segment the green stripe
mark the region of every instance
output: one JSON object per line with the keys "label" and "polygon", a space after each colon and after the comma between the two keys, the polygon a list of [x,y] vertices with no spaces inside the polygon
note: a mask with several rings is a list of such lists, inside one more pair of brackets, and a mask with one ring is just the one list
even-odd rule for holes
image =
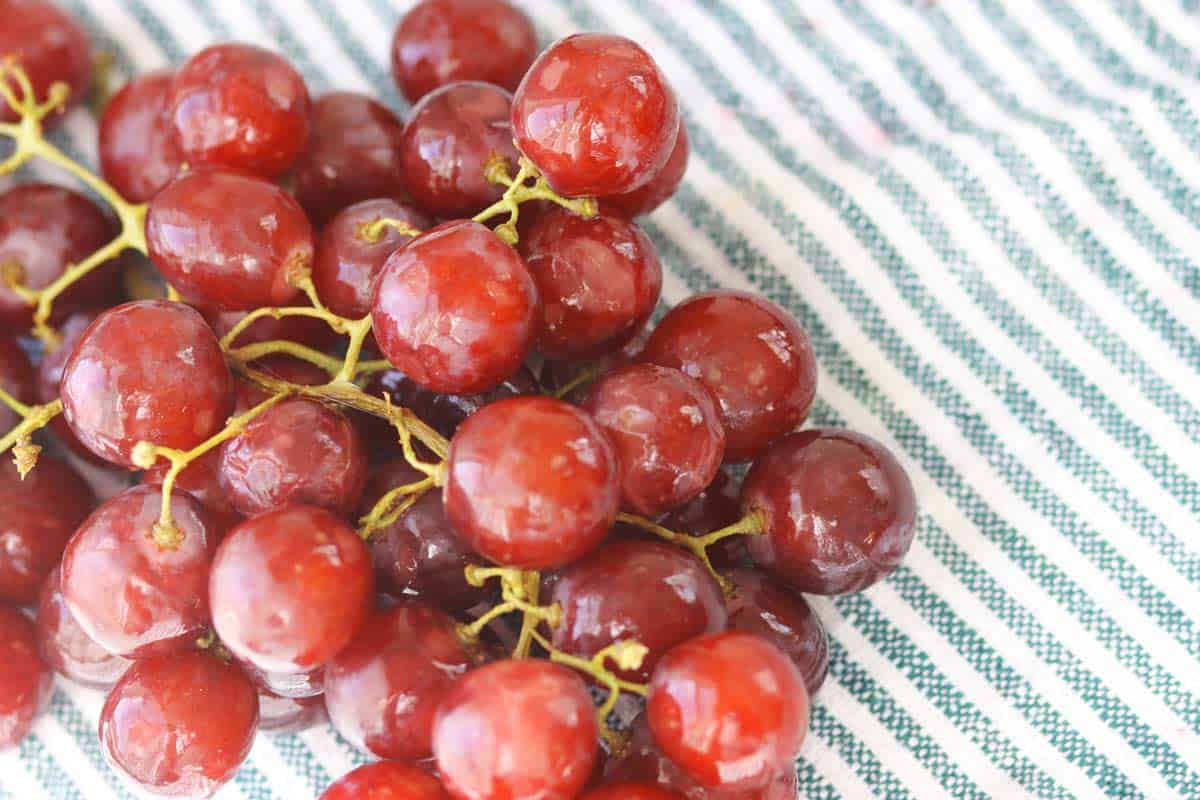
{"label": "green stripe", "polygon": [[77,786],[36,734],[29,734],[18,744],[18,751],[22,762],[52,800],[82,800],[83,796]]}
{"label": "green stripe", "polygon": [[1137,38],[1178,73],[1191,80],[1200,79],[1200,61],[1189,48],[1174,37],[1168,27],[1161,25],[1155,17],[1147,12],[1139,0],[1110,0],[1110,5],[1131,29]]}
{"label": "green stripe", "polygon": [[314,797],[318,795],[332,783],[333,779],[317,759],[312,751],[302,739],[294,733],[276,734],[264,732],[270,742],[280,754],[282,759],[294,772],[305,780]]}
{"label": "green stripe", "polygon": [[80,710],[61,688],[55,692],[48,711],[75,740],[86,758],[103,777],[106,784],[119,796],[126,796],[126,791],[121,781],[108,765],[99,742],[97,727],[86,719]]}
{"label": "green stripe", "polygon": [[[855,776],[872,789],[876,797],[891,800],[920,800],[913,796],[903,780],[882,764],[874,752],[869,749],[824,705],[819,702],[811,708],[810,733],[816,733],[853,768]],[[834,654],[831,648],[831,664],[834,659]],[[802,785],[803,789],[807,790],[807,785]]]}

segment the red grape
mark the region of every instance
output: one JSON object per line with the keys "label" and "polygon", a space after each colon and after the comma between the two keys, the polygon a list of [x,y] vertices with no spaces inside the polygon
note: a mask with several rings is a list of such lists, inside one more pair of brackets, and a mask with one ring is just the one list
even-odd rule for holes
{"label": "red grape", "polygon": [[743,513],[754,511],[766,515],[765,533],[747,538],[753,560],[778,576],[795,589],[816,594],[838,594],[863,590],[896,569],[910,547],[915,531],[915,497],[909,477],[892,453],[878,442],[862,434],[836,429],[814,429],[791,434],[773,443],[757,460],[743,483],[741,502]]}
{"label": "red grape", "polygon": [[47,575],[60,559],[67,542],[80,524],[91,512],[96,502],[93,492],[79,474],[66,463],[42,453],[34,470],[22,481],[11,456],[0,458],[0,543],[0,601],[32,606]]}
{"label": "red grape", "polygon": [[363,227],[383,218],[402,220],[417,230],[428,228],[431,220],[411,206],[392,199],[383,198],[364,200],[342,210],[323,228],[317,243],[312,277],[321,299],[335,314],[354,319],[361,318],[370,312],[373,282],[389,256],[413,238],[389,226],[383,229],[377,241],[371,241],[362,232]]}
{"label": "red grape", "polygon": [[514,169],[519,156],[513,142],[510,121],[512,96],[506,90],[488,83],[474,82],[454,82],[441,87],[424,96],[414,108],[405,126],[401,152],[408,188],[418,206],[437,216],[449,218],[472,216],[499,199],[505,187],[487,181],[485,170],[489,160],[498,155],[507,158],[510,171]]}
{"label": "red grape", "polygon": [[[323,320],[311,317],[295,315],[276,318],[269,316],[260,317],[244,329],[230,344],[235,347],[242,347],[252,344],[277,340],[290,341],[323,351],[342,342],[341,337]],[[248,314],[243,311],[216,312],[200,308],[219,338],[223,338]],[[291,305],[308,306],[308,301],[303,298],[298,298]]]}
{"label": "red grape", "polygon": [[813,696],[823,683],[827,675],[829,658],[827,637],[824,626],[803,596],[757,570],[739,569],[729,576],[736,587],[734,593],[728,600],[729,628],[759,635],[773,644],[793,661],[802,674],[809,698]]}
{"label": "red grape", "polygon": [[[739,503],[740,483],[723,470],[719,470],[710,485],[693,500],[660,517],[658,522],[669,529],[695,536],[702,536],[740,521],[741,516]],[[733,568],[745,565],[749,558],[744,536],[730,536],[720,540],[707,548],[710,561],[719,569]]]}
{"label": "red grape", "polygon": [[562,651],[589,658],[601,649],[622,640],[635,640],[650,649],[640,668],[619,673],[621,677],[634,682],[646,682],[658,660],[674,646],[702,634],[715,633],[725,629],[727,615],[724,595],[718,582],[696,557],[681,549],[661,542],[633,539],[611,541],[596,552],[564,569],[556,583],[550,598],[563,609],[562,623],[553,629],[553,644]]}
{"label": "red grape", "polygon": [[[186,492],[201,504],[209,514],[219,537],[243,519],[219,484],[220,449],[213,449],[193,461],[175,478],[174,489]],[[141,483],[150,486],[161,486],[170,465],[166,460],[160,460],[142,474]]]}
{"label": "red grape", "polygon": [[[303,386],[319,386],[329,382],[330,377],[327,371],[307,361],[284,354],[273,354],[251,362],[250,366],[256,370],[272,377]],[[241,413],[249,410],[270,398],[272,394],[246,379],[236,381],[236,391],[237,395],[236,412]]]}
{"label": "red grape", "polygon": [[[71,314],[58,328],[60,339],[58,347],[52,351],[44,352],[36,369],[37,377],[36,401],[45,404],[60,398],[60,389],[64,368],[80,339],[97,316],[99,312],[84,311]],[[60,414],[50,421],[49,428],[58,440],[70,448],[72,452],[94,463],[108,463],[89,450],[76,438],[64,416]],[[0,409],[0,418],[5,413]]]}
{"label": "red grape", "polygon": [[353,423],[341,412],[308,399],[293,398],[282,401],[250,421],[242,432],[222,445],[219,472],[220,485],[236,510],[245,515],[254,515],[296,504],[316,505],[344,515],[356,509],[365,484],[367,463],[365,448]]}
{"label": "red grape", "polygon": [[540,800],[571,800],[586,785],[598,754],[598,729],[592,702],[582,680],[562,666],[538,660],[496,662],[468,673],[451,688],[439,708],[433,727],[433,747],[442,781],[452,796],[461,800],[511,800],[536,797]]}
{"label": "red grape", "polygon": [[698,783],[711,788],[744,790],[765,788],[777,773],[789,766],[799,751],[808,726],[808,701],[801,675],[789,658],[766,640],[750,634],[734,631],[699,637],[676,647],[659,661],[651,681],[646,716],[655,740],[663,752]]}
{"label": "red grape", "polygon": [[381,761],[363,765],[351,771],[327,788],[318,800],[451,800],[435,777],[414,766],[391,761]]}
{"label": "red grape", "polygon": [[[487,590],[471,586],[465,579],[464,570],[466,566],[479,560],[458,536],[446,516],[440,491],[430,491],[419,500],[394,523],[374,532],[368,543],[372,556],[379,588],[394,595],[412,595],[452,612],[468,609],[488,596]],[[380,466],[370,477],[361,508],[365,515],[388,490],[418,481],[425,477],[401,458]]]}
{"label": "red grape", "polygon": [[0,603],[0,750],[16,745],[28,734],[37,716],[48,705],[53,689],[53,674],[39,656],[33,623],[18,609]]}
{"label": "red grape", "polygon": [[537,54],[537,35],[530,19],[520,10],[504,0],[423,0],[404,16],[396,29],[392,44],[392,72],[397,85],[411,102],[416,102],[434,89],[454,81],[471,80],[491,83],[513,91]]}
{"label": "red grape", "polygon": [[289,281],[295,273],[312,265],[314,245],[311,225],[298,203],[283,189],[262,179],[237,173],[203,169],[184,173],[161,190],[150,203],[146,226],[149,256],[174,287],[209,308],[228,311],[287,305],[299,292]]}
{"label": "red grape", "polygon": [[[55,82],[64,82],[70,88],[66,107],[80,102],[86,95],[91,79],[93,67],[90,43],[86,32],[73,17],[53,3],[40,0],[0,0],[0,18],[6,22],[0,30],[0,61],[12,57],[27,72],[39,103],[48,100],[50,88]],[[0,122],[15,122],[18,118],[16,112],[0,99]],[[52,115],[42,122],[48,126],[55,124],[61,115]],[[5,83],[21,96],[13,78],[5,78]]]}
{"label": "red grape", "polygon": [[371,306],[375,337],[386,359],[417,383],[436,392],[456,394],[480,393],[495,386],[520,368],[533,338],[538,303],[536,285],[520,256],[484,225],[464,219],[439,225],[401,248],[387,259],[378,277]]}
{"label": "red grape", "polygon": [[151,532],[159,517],[161,493],[156,487],[138,486],[124,491],[103,504],[81,525],[68,544],[62,560],[61,589],[70,611],[86,634],[109,652],[127,657],[138,657],[190,647],[209,624],[207,587],[216,536],[206,511],[191,497],[181,492],[172,494],[171,507],[174,523],[183,538],[175,548],[159,546]]}
{"label": "red grape", "polygon": [[650,783],[640,783],[625,782],[621,783],[610,783],[585,793],[579,800],[687,800],[684,796],[672,790],[666,789]]}
{"label": "red grape", "polygon": [[404,195],[406,177],[401,161],[402,123],[390,109],[367,95],[346,91],[334,91],[321,96],[313,104],[308,147],[293,167],[294,186],[297,199],[315,225],[322,226],[336,214],[350,205],[371,199]]}
{"label": "red grape", "polygon": [[518,148],[535,163],[557,191],[568,196],[605,196],[630,192],[649,182],[666,164],[673,151],[681,124],[676,95],[650,55],[632,40],[610,34],[588,33],[570,36],[553,44],[536,59],[518,88],[513,101],[512,124]]}
{"label": "red grape", "polygon": [[184,450],[194,447],[221,429],[234,406],[234,382],[214,334],[197,311],[183,304],[162,300],[129,302],[103,312],[84,332],[63,370],[60,391],[66,419],[78,441],[98,456],[118,465],[133,467],[132,450],[141,441]]}
{"label": "red grape", "polygon": [[673,196],[681,184],[687,169],[690,152],[690,144],[686,125],[681,118],[678,137],[668,161],[647,183],[627,193],[607,196],[601,199],[601,209],[606,212],[619,214],[631,219],[651,213]]}
{"label": "red grape", "polygon": [[602,430],[586,413],[563,402],[545,397],[521,397],[498,401],[482,408],[461,426],[452,440],[448,462],[448,477],[444,492],[446,513],[462,537],[480,554],[501,564],[530,570],[565,566],[599,546],[615,519],[619,500],[619,467],[614,448]]}
{"label": "red grape", "polygon": [[582,404],[615,443],[622,468],[622,502],[642,515],[653,516],[677,507],[693,499],[711,483],[719,469],[724,454],[725,434],[716,406],[709,391],[699,382],[676,370],[649,364],[634,364],[607,374],[591,387]]}
{"label": "red grape", "polygon": [[44,580],[37,609],[36,630],[39,650],[45,663],[64,676],[78,683],[95,688],[106,688],[116,682],[128,667],[130,662],[105,650],[85,633],[73,617],[62,594],[60,569],[56,566]]}
{"label": "red grape", "polygon": [[278,673],[265,671],[243,659],[237,659],[237,663],[249,676],[259,689],[260,693],[265,692],[285,699],[307,699],[320,696],[324,691],[325,672],[324,665],[304,672],[296,672]]}
{"label": "red grape", "polygon": [[[86,196],[65,188],[45,183],[21,183],[0,194],[0,267],[7,264],[19,267],[22,284],[32,289],[43,289],[61,276],[69,265],[80,262],[115,238],[116,229],[111,219]],[[72,312],[84,308],[96,308],[113,303],[120,295],[120,275],[110,262],[98,267],[73,285],[55,300],[52,321],[59,322]],[[0,327],[20,332],[32,326],[34,308],[0,281]]]}
{"label": "red grape", "polygon": [[727,436],[726,460],[733,463],[750,460],[775,438],[792,430],[805,420],[814,397],[817,377],[816,363],[806,332],[789,313],[762,297],[731,290],[719,290],[691,297],[671,310],[656,327],[639,359],[677,369],[703,383],[717,398]]}
{"label": "red grape", "polygon": [[224,43],[208,47],[192,55],[177,71],[168,98],[168,112],[181,151],[190,165],[210,165],[272,178],[285,172],[303,151],[309,135],[311,101],[303,79],[286,59],[268,50],[242,43]]}
{"label": "red grape", "polygon": [[353,529],[329,512],[312,506],[294,506],[253,517],[229,532],[214,558],[209,590],[215,630],[229,650],[260,669],[283,674],[306,672],[327,662],[352,640],[370,613],[374,592],[369,553]]}
{"label": "red grape", "polygon": [[456,680],[469,669],[471,661],[458,637],[454,620],[430,606],[411,601],[372,616],[353,642],[332,660],[326,670],[325,703],[333,725],[347,741],[380,757],[415,762],[432,757],[432,730],[435,711]]}
{"label": "red grape", "polygon": [[323,697],[317,696],[297,698],[281,696],[259,689],[259,730],[276,734],[294,733],[324,724],[326,717]]}
{"label": "red grape", "polygon": [[[15,337],[0,333],[0,388],[16,399],[27,404],[36,400],[34,371],[27,356]],[[20,417],[4,403],[0,402],[0,435],[6,433],[20,422]]]}
{"label": "red grape", "polygon": [[602,214],[587,220],[557,206],[541,215],[518,246],[537,285],[542,308],[536,346],[549,359],[590,359],[617,351],[637,335],[656,306],[662,287],[662,269],[653,243],[636,225],[621,218]]}
{"label": "red grape", "polygon": [[101,170],[104,178],[130,203],[145,203],[178,174],[184,163],[167,112],[167,104],[174,73],[167,70],[160,70],[135,77],[106,103],[100,123],[98,146]]}
{"label": "red grape", "polygon": [[206,652],[191,651],[139,660],[130,668],[111,691],[100,714],[99,737],[108,762],[141,789],[156,795],[201,798],[209,797],[232,778],[250,751],[258,721],[258,698],[252,682],[236,667]]}

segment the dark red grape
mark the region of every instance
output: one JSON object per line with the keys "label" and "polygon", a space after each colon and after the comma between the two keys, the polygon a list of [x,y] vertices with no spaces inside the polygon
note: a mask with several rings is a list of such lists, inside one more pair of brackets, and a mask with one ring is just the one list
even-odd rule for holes
{"label": "dark red grape", "polygon": [[[50,403],[60,398],[60,389],[64,368],[80,339],[99,313],[91,311],[73,313],[57,327],[61,342],[55,350],[44,352],[36,369],[37,377],[36,395],[33,399],[40,403]],[[89,450],[76,438],[64,416],[60,414],[50,421],[49,428],[58,440],[70,448],[72,452],[96,463],[107,463]],[[3,362],[3,351],[0,347],[0,362]],[[0,408],[0,419],[5,412]]]}
{"label": "dark red grape", "polygon": [[[37,401],[34,371],[26,354],[15,337],[0,333],[0,388],[19,401],[28,404]],[[20,422],[20,416],[5,404],[0,402],[0,435],[6,433]]]}
{"label": "dark red grape", "polygon": [[620,783],[610,783],[585,793],[580,800],[686,800],[685,796],[672,790],[666,789],[650,783],[641,783],[624,782]]}
{"label": "dark red grape", "polygon": [[392,761],[382,761],[363,765],[351,771],[327,788],[318,800],[451,800],[437,779],[417,767]]}
{"label": "dark red grape", "polygon": [[39,656],[33,623],[18,609],[0,603],[0,750],[16,745],[28,734],[36,718],[49,702],[53,688],[53,674]]}
{"label": "dark red grape", "polygon": [[209,622],[207,587],[216,535],[207,513],[194,498],[181,492],[172,494],[171,506],[174,523],[182,538],[176,547],[161,547],[151,533],[159,517],[161,492],[155,487],[137,486],[124,491],[103,504],[81,525],[68,544],[62,560],[61,589],[70,611],[86,634],[109,652],[131,658],[187,648],[203,633]]}
{"label": "dark red grape", "polygon": [[[274,354],[256,360],[249,365],[254,369],[275,378],[299,385],[308,386],[319,386],[329,382],[330,377],[327,371],[307,361],[284,354]],[[236,411],[240,413],[250,410],[271,397],[270,393],[246,379],[236,381],[236,392],[237,396]]]}
{"label": "dark red grape", "polygon": [[374,280],[390,255],[413,238],[390,226],[383,229],[378,240],[372,241],[363,232],[363,227],[384,218],[402,220],[419,231],[430,227],[430,220],[422,213],[411,206],[392,199],[365,199],[336,214],[322,231],[318,240],[312,276],[322,302],[336,314],[355,319],[365,316],[371,309],[371,296]]}
{"label": "dark red grape", "polygon": [[653,244],[635,224],[614,216],[600,215],[587,220],[559,207],[542,214],[519,244],[519,249],[538,286],[542,309],[536,347],[549,359],[592,359],[618,350],[637,335],[657,305],[662,285],[662,269]]}
{"label": "dark red grape", "polygon": [[741,504],[743,513],[756,512],[765,515],[765,533],[746,539],[753,559],[797,590],[817,594],[838,594],[863,590],[896,569],[910,547],[915,531],[916,500],[908,475],[892,453],[880,443],[862,434],[836,429],[814,429],[791,434],[776,441],[758,458],[742,485]]}
{"label": "dark red grape", "polygon": [[484,225],[462,219],[440,225],[399,249],[386,261],[375,286],[372,309],[375,337],[386,359],[417,383],[436,392],[456,394],[483,393],[520,369],[533,338],[538,304],[536,285],[520,256]]}
{"label": "dark red grape", "polygon": [[56,566],[44,580],[37,609],[36,630],[39,651],[45,663],[62,675],[78,683],[95,688],[105,688],[115,683],[129,666],[129,661],[108,652],[86,634],[73,617],[61,592],[60,571]]}
{"label": "dark red grape", "polygon": [[562,623],[553,629],[552,642],[560,650],[589,659],[600,650],[621,640],[635,640],[650,649],[640,668],[617,673],[627,680],[644,683],[661,657],[674,646],[695,637],[724,630],[727,616],[724,594],[716,580],[697,558],[680,548],[660,542],[631,539],[609,542],[596,552],[564,569],[555,584],[550,598],[563,609]]}
{"label": "dark red grape", "polygon": [[[723,470],[719,470],[711,484],[693,500],[659,518],[658,522],[669,529],[695,536],[701,536],[734,524],[741,519],[739,500],[740,483]],[[709,559],[718,570],[744,566],[749,558],[744,536],[729,536],[708,547]]]}
{"label": "dark red grape", "polygon": [[281,696],[259,689],[259,730],[275,734],[294,733],[323,724],[327,720],[322,696],[316,696],[297,698]]}
{"label": "dark red grape", "polygon": [[700,637],[678,646],[660,660],[651,679],[646,716],[654,738],[662,752],[699,783],[710,788],[730,790],[762,789],[795,759],[806,734],[808,723],[808,700],[801,675],[790,659],[767,641],[751,634],[733,631]]}
{"label": "dark red grape", "polygon": [[815,394],[817,375],[815,359],[806,332],[788,312],[762,297],[731,290],[719,290],[691,297],[671,310],[654,330],[639,359],[677,369],[703,383],[717,398],[727,436],[726,461],[741,462],[752,459],[772,440],[794,429],[806,418]]}
{"label": "dark red grape", "polygon": [[262,670],[284,674],[306,672],[327,662],[352,640],[367,618],[373,603],[374,591],[369,553],[355,531],[329,512],[313,506],[295,506],[253,517],[229,532],[214,558],[209,589],[215,629],[228,650]]}
{"label": "dark red grape", "polygon": [[32,606],[47,575],[60,559],[67,542],[81,522],[90,514],[96,503],[94,494],[80,475],[66,463],[42,453],[34,470],[22,480],[10,455],[0,458],[0,549],[0,601]]}
{"label": "dark red grape", "polygon": [[[446,517],[440,492],[430,490],[394,523],[375,531],[368,542],[380,590],[399,596],[412,595],[452,612],[465,610],[489,596],[487,590],[474,587],[467,583],[464,573],[465,566],[480,560],[459,537]],[[394,488],[421,480],[425,476],[413,468],[403,459],[396,459],[377,468],[370,477],[360,512],[366,514],[384,494]]]}
{"label": "dark red grape", "polygon": [[498,401],[482,408],[459,428],[451,444],[444,494],[446,513],[460,534],[476,552],[498,563],[530,570],[561,567],[595,549],[608,533],[618,508],[620,472],[614,447],[594,420],[574,406],[546,397],[521,397]]}
{"label": "dark red grape", "polygon": [[[90,83],[93,67],[90,42],[86,32],[76,19],[53,3],[40,0],[0,0],[0,18],[6,22],[0,30],[0,62],[11,57],[25,70],[33,86],[38,103],[48,100],[51,85],[57,82],[66,83],[70,89],[66,106],[77,104],[85,97]],[[0,122],[15,122],[19,116],[4,102],[0,100]],[[56,124],[61,115],[55,114],[43,120],[46,127]],[[3,80],[21,98],[15,81],[10,77]]]}
{"label": "dark red grape", "polygon": [[185,160],[179,149],[167,110],[168,97],[174,77],[173,71],[161,70],[136,76],[106,103],[100,123],[98,146],[101,170],[104,178],[130,203],[146,203],[172,179],[178,174]]}
{"label": "dark red grape", "polygon": [[208,798],[232,778],[249,753],[258,723],[258,700],[254,686],[241,670],[209,653],[195,650],[139,660],[130,668],[111,691],[100,714],[99,737],[109,763],[143,791],[162,796]]}
{"label": "dark red grape", "polygon": [[133,468],[132,450],[141,440],[186,451],[219,431],[234,408],[234,382],[215,336],[198,312],[182,303],[161,300],[133,301],[105,311],[85,330],[63,370],[60,391],[66,419],[77,439],[95,454],[115,464]]}
{"label": "dark red grape", "polygon": [[[86,196],[65,188],[45,183],[21,183],[0,194],[0,265],[18,266],[22,284],[33,289],[43,289],[61,276],[68,266],[81,261],[111,241],[117,233],[111,219]],[[120,275],[111,262],[96,268],[55,299],[52,321],[59,322],[75,310],[107,306],[120,297]],[[23,331],[31,326],[34,308],[0,281],[0,325],[13,331]]]}
{"label": "dark red grape", "polygon": [[336,91],[322,95],[312,105],[311,132],[306,150],[299,157],[292,170],[295,196],[316,227],[323,226],[336,214],[349,206],[369,199],[402,196],[405,192],[406,177],[401,161],[401,139],[404,126],[392,111],[368,95],[347,91]]}
{"label": "dark red grape", "polygon": [[728,600],[729,628],[759,635],[773,644],[792,659],[802,674],[809,698],[813,696],[823,683],[827,675],[829,658],[827,637],[824,626],[803,596],[756,569],[739,569],[729,576],[735,586],[734,594]]}
{"label": "dark red grape", "polygon": [[180,148],[188,164],[216,166],[271,178],[286,172],[305,148],[309,134],[311,102],[303,79],[287,60],[277,54],[249,44],[225,43],[208,47],[192,55],[177,71],[168,97],[168,113]]}
{"label": "dark red grape", "polygon": [[530,19],[520,10],[504,0],[422,0],[401,19],[392,41],[392,73],[397,85],[410,101],[416,102],[433,90],[454,81],[485,81],[513,91],[537,54],[537,35]]}
{"label": "dark red grape", "polygon": [[663,204],[675,194],[685,175],[690,153],[690,144],[686,125],[681,118],[678,136],[670,157],[666,163],[649,181],[638,188],[624,194],[612,195],[601,198],[600,204],[602,211],[621,215],[631,219],[649,214]]}
{"label": "dark red grape", "polygon": [[308,399],[293,398],[282,401],[250,421],[242,432],[222,445],[219,472],[220,486],[236,510],[249,516],[297,504],[320,506],[340,514],[350,514],[357,506],[365,486],[367,463],[366,450],[353,423],[341,412]]}
{"label": "dark red grape", "polygon": [[288,305],[299,293],[289,281],[292,275],[312,265],[314,247],[312,229],[302,208],[286,191],[268,181],[238,173],[204,169],[184,173],[161,190],[150,203],[146,227],[149,256],[172,286],[211,309],[230,311]]}
{"label": "dark red grape", "polygon": [[711,483],[720,467],[724,453],[725,434],[716,406],[709,391],[699,382],[676,370],[649,364],[634,364],[607,374],[591,387],[582,404],[616,444],[622,475],[622,499],[625,505],[644,515],[653,516],[677,507],[693,499]]}
{"label": "dark red grape", "polygon": [[433,747],[441,780],[455,798],[538,798],[542,800],[572,800],[587,783],[598,754],[598,728],[591,699],[581,679],[562,666],[538,660],[496,662],[468,673],[451,688],[441,704],[434,723]]}
{"label": "dark red grape", "polygon": [[429,605],[409,601],[372,617],[352,643],[333,659],[326,669],[325,702],[332,724],[347,741],[382,758],[414,762],[432,757],[432,731],[435,712],[451,687],[468,669],[472,662],[459,639],[454,620]]}
{"label": "dark red grape", "polygon": [[518,148],[535,163],[557,191],[568,196],[605,196],[630,192],[647,183],[663,169],[673,151],[681,124],[676,95],[650,55],[632,40],[611,34],[587,33],[570,36],[554,43],[537,58],[517,89],[513,102],[512,124]]}
{"label": "dark red grape", "polygon": [[491,158],[501,156],[508,160],[510,174],[515,168],[519,155],[513,143],[510,121],[512,96],[509,92],[493,84],[477,82],[455,82],[443,86],[424,96],[414,108],[405,126],[401,152],[408,188],[418,206],[437,216],[451,218],[472,216],[499,199],[505,187],[487,181],[484,170]]}
{"label": "dark red grape", "polygon": [[[242,520],[242,515],[238,513],[219,483],[220,449],[213,449],[193,461],[175,478],[174,489],[186,492],[201,504],[209,514],[218,537]],[[142,474],[141,483],[150,486],[161,486],[170,465],[166,460],[160,460]]]}

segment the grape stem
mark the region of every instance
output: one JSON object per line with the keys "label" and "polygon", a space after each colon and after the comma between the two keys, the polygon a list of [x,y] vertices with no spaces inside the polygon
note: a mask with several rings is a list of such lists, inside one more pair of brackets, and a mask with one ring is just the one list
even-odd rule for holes
{"label": "grape stem", "polygon": [[690,551],[700,559],[708,570],[713,574],[727,594],[731,593],[735,587],[712,566],[707,549],[720,540],[736,535],[758,535],[765,532],[766,519],[762,512],[757,510],[750,512],[741,519],[730,525],[701,536],[696,536],[671,530],[641,516],[623,512],[618,513],[616,521],[630,524]]}
{"label": "grape stem", "polygon": [[0,401],[22,417],[22,421],[0,439],[0,454],[12,449],[19,476],[22,480],[36,465],[42,447],[32,443],[31,438],[32,434],[44,427],[63,410],[63,403],[57,399],[47,404],[30,406],[22,403],[0,387]]}
{"label": "grape stem", "polygon": [[402,220],[393,218],[383,217],[360,225],[358,229],[358,237],[369,243],[376,243],[380,241],[389,227],[404,235],[411,237],[418,237],[423,232]]}
{"label": "grape stem", "polygon": [[506,567],[483,567],[468,564],[464,572],[467,583],[478,588],[483,586],[488,579],[500,578],[502,602],[469,625],[460,626],[460,633],[468,642],[476,639],[485,626],[498,617],[510,613],[519,612],[523,615],[521,632],[518,641],[511,654],[514,659],[528,659],[536,627],[544,622],[554,629],[561,623],[562,610],[559,605],[539,606],[540,574],[536,571],[527,571]]}
{"label": "grape stem", "polygon": [[489,182],[507,187],[499,200],[473,217],[474,221],[483,223],[497,216],[507,213],[509,218],[493,230],[508,245],[515,245],[519,239],[517,228],[521,204],[533,200],[547,200],[565,208],[585,218],[594,217],[598,212],[598,204],[594,198],[566,198],[555,192],[533,162],[524,156],[520,157],[516,177],[510,177],[507,158],[495,155],[485,164],[485,175]]}
{"label": "grape stem", "polygon": [[431,489],[437,484],[433,476],[429,476],[421,480],[396,487],[385,494],[376,502],[369,513],[360,518],[358,530],[360,537],[368,541],[374,532],[392,525]]}

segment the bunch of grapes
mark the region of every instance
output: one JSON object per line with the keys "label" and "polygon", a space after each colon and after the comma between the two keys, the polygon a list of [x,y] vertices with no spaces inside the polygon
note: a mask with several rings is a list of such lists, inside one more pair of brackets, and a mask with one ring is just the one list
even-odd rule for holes
{"label": "bunch of grapes", "polygon": [[[215,44],[171,70],[134,77],[102,109],[99,176],[69,158],[43,135],[87,90],[92,58],[76,21],[44,0],[0,0],[1,175],[41,158],[70,172],[111,209],[60,185],[20,182],[0,195],[0,452],[0,600],[0,747],[20,741],[48,700],[53,673],[108,691],[98,733],[111,767],[144,793],[207,798],[236,773],[258,731],[295,730],[329,720],[343,738],[380,759],[336,781],[323,799],[480,800],[785,800],[795,795],[794,765],[828,661],[826,634],[803,595],[861,591],[896,568],[914,536],[914,490],[894,456],[871,438],[840,429],[801,429],[816,393],[817,368],[806,332],[785,309],[749,293],[719,290],[687,298],[645,331],[663,285],[656,247],[634,221],[671,197],[686,171],[689,144],[674,91],[650,55],[633,41],[607,33],[570,36],[539,52],[530,19],[503,0],[423,0],[398,23],[392,65],[397,84],[414,104],[405,123],[373,98],[345,91],[311,99],[302,76],[280,55],[240,43]],[[125,476],[124,489],[100,503],[77,468],[88,461]]]}

